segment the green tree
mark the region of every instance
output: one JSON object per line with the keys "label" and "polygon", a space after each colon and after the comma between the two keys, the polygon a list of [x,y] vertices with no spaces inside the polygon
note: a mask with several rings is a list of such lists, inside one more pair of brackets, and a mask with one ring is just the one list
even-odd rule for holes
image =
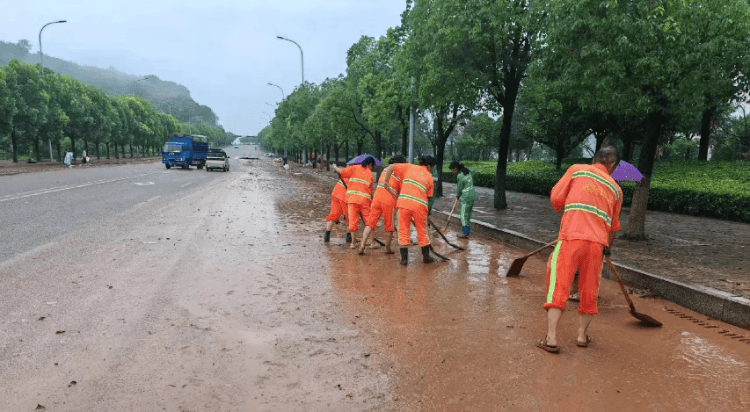
{"label": "green tree", "polygon": [[27,147],[34,139],[38,139],[37,133],[46,120],[50,95],[45,91],[44,80],[41,76],[41,71],[36,67],[14,59],[4,68],[7,91],[14,107],[10,124],[10,131],[14,162],[18,162],[18,152],[20,146]]}

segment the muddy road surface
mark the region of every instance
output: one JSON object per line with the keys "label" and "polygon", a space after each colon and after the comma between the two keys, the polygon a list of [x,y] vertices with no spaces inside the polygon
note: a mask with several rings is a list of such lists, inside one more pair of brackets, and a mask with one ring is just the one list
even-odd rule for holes
{"label": "muddy road surface", "polygon": [[[590,329],[593,341],[587,349],[575,347],[576,304],[571,301],[560,325],[561,354],[549,354],[533,345],[545,332],[543,259],[528,259],[520,278],[504,279],[506,267],[524,252],[478,238],[463,242],[469,250],[453,251],[433,237],[435,248],[452,261],[423,266],[417,246],[410,249],[410,265],[400,266],[397,255],[385,255],[382,249],[369,249],[364,257],[345,247],[343,225],[336,225],[330,245],[321,241],[333,182],[294,170],[286,171],[270,160],[235,160],[231,171],[168,196],[99,215],[89,223],[47,239],[46,247],[26,249],[0,262],[0,411],[498,411],[590,410],[657,411],[746,410],[750,409],[750,333],[693,313],[663,300],[633,296],[637,309],[665,323],[663,329],[645,328],[629,315],[626,302],[615,284],[604,281],[600,291],[599,312]],[[2,208],[19,207],[15,200],[0,204]],[[3,248],[15,241],[4,237]]]}

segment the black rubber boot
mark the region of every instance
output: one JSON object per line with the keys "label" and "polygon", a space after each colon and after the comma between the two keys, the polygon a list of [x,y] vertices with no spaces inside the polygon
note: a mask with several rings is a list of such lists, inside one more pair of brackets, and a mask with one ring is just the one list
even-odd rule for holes
{"label": "black rubber boot", "polygon": [[401,247],[400,249],[401,259],[400,263],[403,265],[407,265],[408,263],[408,248],[404,247]]}
{"label": "black rubber boot", "polygon": [[324,236],[324,242],[330,242],[330,236],[331,232],[327,230],[326,229]]}
{"label": "black rubber boot", "polygon": [[346,236],[346,242],[347,244],[351,243],[352,239],[352,237],[351,232],[348,232]]}
{"label": "black rubber boot", "polygon": [[429,245],[421,248],[423,257],[423,263],[434,263],[435,261],[436,260],[431,257],[430,256],[430,247]]}

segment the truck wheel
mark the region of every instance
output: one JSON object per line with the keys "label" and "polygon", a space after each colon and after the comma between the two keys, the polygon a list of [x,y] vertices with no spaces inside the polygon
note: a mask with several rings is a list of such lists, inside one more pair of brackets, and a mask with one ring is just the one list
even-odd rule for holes
{"label": "truck wheel", "polygon": [[204,165],[203,164],[199,164],[198,166],[197,164],[197,167],[199,170],[203,168]]}
{"label": "truck wheel", "polygon": [[170,169],[171,168],[170,164],[166,163],[165,165],[166,169]]}

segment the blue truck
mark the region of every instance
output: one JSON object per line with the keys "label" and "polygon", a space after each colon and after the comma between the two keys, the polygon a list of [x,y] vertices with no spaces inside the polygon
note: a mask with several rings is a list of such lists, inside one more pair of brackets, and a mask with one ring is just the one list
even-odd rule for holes
{"label": "blue truck", "polygon": [[198,169],[202,169],[205,165],[207,156],[209,150],[208,143],[199,142],[188,136],[178,137],[176,136],[164,144],[162,155],[162,161],[168,170],[172,167],[179,166],[186,169],[193,165],[197,166]]}

